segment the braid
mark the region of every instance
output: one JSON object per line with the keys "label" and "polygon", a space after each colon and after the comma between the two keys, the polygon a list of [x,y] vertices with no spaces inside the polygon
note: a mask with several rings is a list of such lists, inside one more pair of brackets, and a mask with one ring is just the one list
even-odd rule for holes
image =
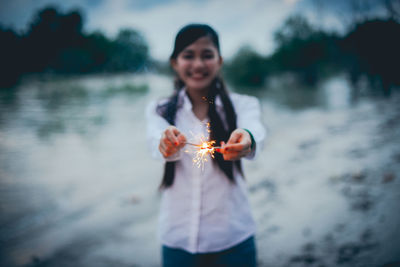
{"label": "braid", "polygon": [[[218,145],[221,141],[227,142],[229,138],[231,133],[237,128],[236,118],[236,114],[232,103],[227,93],[225,85],[220,77],[217,77],[214,81],[211,89],[209,95],[209,110],[208,114],[210,121],[210,127],[211,131],[210,136],[212,140],[216,140]],[[226,175],[230,181],[234,182],[233,169],[233,162],[224,160],[222,155],[217,152],[214,156],[214,160],[220,168]],[[218,114],[216,110],[215,103],[215,99],[217,95],[219,95],[223,104],[224,111],[226,120],[229,129],[225,130],[222,120]],[[243,174],[240,160],[234,162],[240,172]]]}
{"label": "braid", "polygon": [[[180,79],[176,79],[175,84],[175,89],[174,93],[165,104],[159,105],[157,106],[156,111],[159,115],[166,119],[171,125],[175,125],[175,120],[177,109],[179,97],[179,93],[183,86],[179,86],[183,83]],[[158,189],[166,188],[170,187],[173,183],[175,172],[175,162],[166,162],[164,168],[164,172],[162,181]]]}

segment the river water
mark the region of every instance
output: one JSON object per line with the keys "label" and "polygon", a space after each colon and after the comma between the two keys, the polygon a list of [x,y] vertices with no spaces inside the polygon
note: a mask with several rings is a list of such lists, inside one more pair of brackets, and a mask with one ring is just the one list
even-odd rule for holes
{"label": "river water", "polygon": [[[173,90],[170,78],[153,74],[139,75],[110,75],[69,78],[25,80],[15,91],[0,91],[0,266],[160,266],[160,248],[156,234],[159,198],[158,189],[163,164],[152,159],[146,144],[144,111],[147,101],[167,95]],[[344,76],[337,76],[321,84],[318,89],[299,88],[289,79],[271,80],[268,89],[245,92],[258,97],[262,104],[263,121],[268,130],[268,140],[258,158],[244,163],[253,211],[258,225],[257,240],[259,266],[381,266],[385,263],[400,261],[400,211],[400,94],[395,92],[390,98],[364,97],[355,100]]]}

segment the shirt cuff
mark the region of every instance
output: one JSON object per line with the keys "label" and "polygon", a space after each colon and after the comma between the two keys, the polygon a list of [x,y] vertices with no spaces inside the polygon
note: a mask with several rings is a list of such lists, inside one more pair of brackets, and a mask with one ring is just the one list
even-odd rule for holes
{"label": "shirt cuff", "polygon": [[243,128],[244,130],[248,132],[251,138],[251,152],[244,157],[247,159],[252,159],[254,158],[256,153],[255,154],[256,150],[256,142],[251,132],[247,129]]}
{"label": "shirt cuff", "polygon": [[177,161],[181,159],[181,150],[178,151],[172,155],[167,157],[164,157],[162,156],[166,162],[170,162]]}

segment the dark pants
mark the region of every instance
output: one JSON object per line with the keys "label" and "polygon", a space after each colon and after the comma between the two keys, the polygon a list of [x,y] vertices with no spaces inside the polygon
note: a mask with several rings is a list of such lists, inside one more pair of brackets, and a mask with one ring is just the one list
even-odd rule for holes
{"label": "dark pants", "polygon": [[212,267],[256,267],[256,249],[254,239],[254,237],[251,237],[233,247],[219,252],[209,253],[203,253],[193,254],[181,249],[172,248],[165,246],[162,247],[162,255],[163,267],[205,267],[203,266]]}

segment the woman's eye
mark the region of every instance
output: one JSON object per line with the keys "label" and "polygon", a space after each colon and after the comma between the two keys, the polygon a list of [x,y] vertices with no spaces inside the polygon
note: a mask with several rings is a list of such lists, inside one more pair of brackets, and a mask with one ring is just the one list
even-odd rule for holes
{"label": "woman's eye", "polygon": [[203,58],[207,59],[211,59],[215,57],[214,56],[213,54],[207,54],[203,55]]}
{"label": "woman's eye", "polygon": [[182,56],[184,57],[182,58],[187,59],[191,59],[194,57],[192,55],[188,54]]}

